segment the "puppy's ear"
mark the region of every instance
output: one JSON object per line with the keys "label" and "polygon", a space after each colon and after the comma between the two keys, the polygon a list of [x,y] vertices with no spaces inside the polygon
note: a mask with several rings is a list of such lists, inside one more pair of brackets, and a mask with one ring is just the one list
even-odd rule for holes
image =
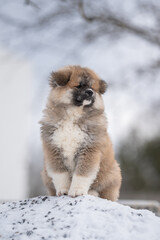
{"label": "puppy's ear", "polygon": [[103,94],[106,92],[108,86],[106,82],[104,80],[100,80],[99,83],[99,91],[102,95]]}
{"label": "puppy's ear", "polygon": [[50,86],[54,88],[58,86],[64,86],[68,83],[69,79],[70,81],[71,71],[67,70],[59,70],[61,71],[53,72],[52,71],[49,82]]}

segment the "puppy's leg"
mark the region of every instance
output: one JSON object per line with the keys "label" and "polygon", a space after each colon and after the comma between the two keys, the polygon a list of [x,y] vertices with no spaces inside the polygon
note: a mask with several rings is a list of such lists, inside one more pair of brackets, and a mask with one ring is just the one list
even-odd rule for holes
{"label": "puppy's leg", "polygon": [[52,181],[53,184],[56,191],[56,195],[58,196],[66,194],[68,194],[68,191],[70,187],[70,184],[71,182],[69,173],[66,168],[63,162],[63,157],[61,156],[61,152],[56,148],[50,148],[44,144],[44,148],[45,164],[46,171],[48,176]]}
{"label": "puppy's leg", "polygon": [[84,195],[88,194],[88,191],[91,185],[95,179],[97,175],[98,169],[99,171],[100,160],[100,156],[101,156],[100,152],[97,152],[93,149],[89,149],[82,155],[84,156],[79,156],[79,157],[75,171],[73,175],[73,176],[70,188],[68,194],[69,195],[73,197],[81,195]]}
{"label": "puppy's leg", "polygon": [[100,193],[100,197],[104,198],[109,200],[116,201],[118,200],[121,183],[122,180],[120,168],[117,162],[113,162],[115,163],[110,168],[108,172],[106,170],[106,175],[104,171],[101,177],[101,181],[99,176],[98,182],[101,187],[102,187]]}
{"label": "puppy's leg", "polygon": [[99,193],[97,191],[93,190],[89,190],[88,193],[90,195],[94,195],[92,196],[98,197],[99,195]]}
{"label": "puppy's leg", "polygon": [[56,194],[57,196],[66,195],[68,194],[68,192],[70,185],[70,177],[68,172],[56,172],[51,169],[48,168],[47,173],[48,171],[48,174],[52,180],[56,190]]}
{"label": "puppy's leg", "polygon": [[117,185],[118,186],[112,186],[105,188],[101,193],[100,191],[100,196],[101,198],[105,198],[105,199],[113,201],[117,201],[119,196],[119,188],[121,188]]}
{"label": "puppy's leg", "polygon": [[51,178],[49,177],[48,177],[45,167],[44,168],[41,174],[43,182],[47,189],[48,194],[51,196],[55,196],[56,195],[56,191]]}

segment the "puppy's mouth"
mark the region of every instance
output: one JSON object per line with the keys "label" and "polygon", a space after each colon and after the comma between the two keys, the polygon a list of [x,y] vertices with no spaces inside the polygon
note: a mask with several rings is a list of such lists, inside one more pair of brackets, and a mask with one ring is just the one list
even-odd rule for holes
{"label": "puppy's mouth", "polygon": [[94,101],[94,93],[92,89],[87,89],[84,91],[77,91],[79,90],[74,91],[73,96],[73,104],[76,106],[80,106],[89,107],[93,105]]}

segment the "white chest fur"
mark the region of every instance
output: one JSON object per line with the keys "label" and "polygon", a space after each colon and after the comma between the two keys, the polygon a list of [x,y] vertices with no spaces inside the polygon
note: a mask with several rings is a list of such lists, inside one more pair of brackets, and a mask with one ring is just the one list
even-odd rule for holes
{"label": "white chest fur", "polygon": [[74,157],[77,150],[80,147],[81,143],[85,141],[86,134],[80,129],[76,122],[80,115],[74,112],[70,112],[65,119],[61,120],[57,125],[57,130],[55,130],[55,131],[52,138],[53,144],[57,146],[58,148],[62,149],[65,160],[64,164],[72,171],[73,170],[75,166]]}

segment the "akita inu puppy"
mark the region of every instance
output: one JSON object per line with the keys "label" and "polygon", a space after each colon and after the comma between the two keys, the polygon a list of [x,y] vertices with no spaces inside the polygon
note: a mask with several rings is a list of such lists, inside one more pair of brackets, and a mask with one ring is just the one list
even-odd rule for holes
{"label": "akita inu puppy", "polygon": [[106,91],[107,84],[97,76],[94,72],[87,68],[78,66],[69,66],[51,74],[50,81],[51,90],[48,99],[43,118],[41,121],[41,135],[43,144],[44,160],[43,180],[47,188],[50,195],[55,195],[59,196],[65,194],[73,197],[81,195],[90,194],[114,201],[118,199],[121,182],[121,173],[120,168],[114,157],[114,154],[111,142],[107,132],[106,118],[104,112],[104,107],[103,100],[101,95]]}

